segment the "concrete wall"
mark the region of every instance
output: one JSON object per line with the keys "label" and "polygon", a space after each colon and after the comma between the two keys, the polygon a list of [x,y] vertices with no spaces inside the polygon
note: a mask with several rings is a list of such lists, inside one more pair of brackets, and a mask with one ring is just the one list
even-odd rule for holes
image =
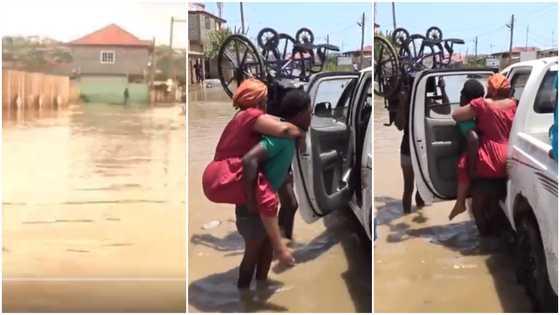
{"label": "concrete wall", "polygon": [[149,91],[147,83],[129,83],[126,76],[84,76],[84,75],[79,78],[80,93],[83,101],[88,102],[118,104],[124,104],[124,91],[128,86],[129,92],[129,103],[148,103],[149,99]]}
{"label": "concrete wall", "polygon": [[199,13],[189,13],[189,41],[197,42],[202,44],[202,45],[206,46],[208,42],[208,33],[219,28],[220,23],[216,19],[211,16],[205,14]]}
{"label": "concrete wall", "polygon": [[201,41],[200,32],[200,19],[198,18],[201,14],[189,13],[188,16],[188,22],[189,20],[188,27],[188,35],[189,41]]}
{"label": "concrete wall", "polygon": [[[133,47],[103,46],[72,46],[73,68],[77,70],[84,75],[93,74],[144,75],[145,71],[147,72],[150,53],[147,48]],[[115,64],[103,64],[100,60],[100,55],[101,51],[115,51]]]}

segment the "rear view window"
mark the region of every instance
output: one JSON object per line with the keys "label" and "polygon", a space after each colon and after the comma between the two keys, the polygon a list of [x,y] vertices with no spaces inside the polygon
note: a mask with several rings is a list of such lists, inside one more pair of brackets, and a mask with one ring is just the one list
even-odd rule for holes
{"label": "rear view window", "polygon": [[512,97],[519,101],[527,82],[528,78],[529,78],[531,69],[529,68],[530,69],[520,71],[515,73],[512,78],[511,81],[512,91]]}
{"label": "rear view window", "polygon": [[558,71],[548,71],[543,81],[540,86],[535,100],[534,107],[535,112],[540,113],[553,113],[553,112],[558,101],[558,84],[557,79]]}

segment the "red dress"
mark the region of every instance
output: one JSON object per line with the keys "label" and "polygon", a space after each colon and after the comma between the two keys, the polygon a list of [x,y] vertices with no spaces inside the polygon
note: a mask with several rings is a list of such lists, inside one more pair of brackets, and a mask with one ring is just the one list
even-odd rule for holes
{"label": "red dress", "polygon": [[[475,113],[476,125],[479,138],[478,158],[476,162],[476,172],[478,177],[485,178],[506,178],[506,172],[507,151],[510,131],[517,107],[516,101],[512,100],[509,106],[498,106],[490,99],[479,98],[471,101],[470,105]],[[464,154],[460,156],[458,163],[458,178],[459,182],[469,182],[470,180],[467,168],[467,156]]]}
{"label": "red dress", "polygon": [[[241,205],[246,203],[245,189],[243,179],[243,172],[242,157],[257,144],[261,139],[261,134],[254,131],[253,127],[257,118],[264,114],[262,110],[255,108],[249,108],[238,112],[225,128],[217,145],[214,159],[206,168],[203,174],[202,180],[204,193],[209,200],[218,203],[227,203]],[[257,178],[256,197],[257,207],[260,213],[270,216],[275,216],[278,205],[278,199],[272,187],[262,172],[259,172]]]}

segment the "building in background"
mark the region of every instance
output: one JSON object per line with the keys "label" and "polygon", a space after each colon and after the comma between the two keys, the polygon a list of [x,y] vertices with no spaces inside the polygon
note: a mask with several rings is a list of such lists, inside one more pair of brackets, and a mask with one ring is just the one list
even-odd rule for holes
{"label": "building in background", "polygon": [[360,55],[363,53],[363,62],[361,66],[358,68],[362,69],[368,67],[372,65],[372,45],[368,45],[363,47],[363,52],[360,49],[349,51],[344,52],[341,54],[342,58],[340,56],[339,59],[344,59],[344,57],[350,58],[352,64],[355,65],[353,64],[359,65],[360,61]]}
{"label": "building in background", "polygon": [[[492,53],[491,56],[494,60],[495,59],[499,69],[503,69],[509,65],[517,62],[529,60],[537,58],[537,52],[538,48],[534,47],[513,47],[511,53],[508,51]],[[523,60],[521,59],[523,54]]]}
{"label": "building in background", "polygon": [[198,67],[200,74],[203,79],[210,78],[218,78],[217,62],[215,59],[209,60],[205,56],[205,50],[208,46],[210,32],[220,30],[227,21],[207,11],[205,5],[201,3],[189,3],[188,14],[188,37],[189,41],[188,52],[188,77],[191,83],[196,83],[197,79],[196,72]]}
{"label": "building in background", "polygon": [[124,103],[125,90],[128,91],[128,101],[136,103],[147,103],[149,99],[149,84],[152,66],[152,55],[155,43],[151,40],[142,40],[115,24],[111,24],[101,29],[68,43],[71,48],[73,63],[73,71],[78,81],[81,96],[84,101],[91,102]]}

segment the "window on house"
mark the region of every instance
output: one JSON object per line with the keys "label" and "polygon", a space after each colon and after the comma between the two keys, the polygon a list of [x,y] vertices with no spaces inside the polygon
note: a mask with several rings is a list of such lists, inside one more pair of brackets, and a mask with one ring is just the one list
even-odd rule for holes
{"label": "window on house", "polygon": [[209,16],[205,16],[205,25],[206,29],[210,29],[211,27],[211,21]]}
{"label": "window on house", "polygon": [[113,51],[101,51],[100,54],[100,63],[105,64],[114,64],[115,62],[115,52]]}

